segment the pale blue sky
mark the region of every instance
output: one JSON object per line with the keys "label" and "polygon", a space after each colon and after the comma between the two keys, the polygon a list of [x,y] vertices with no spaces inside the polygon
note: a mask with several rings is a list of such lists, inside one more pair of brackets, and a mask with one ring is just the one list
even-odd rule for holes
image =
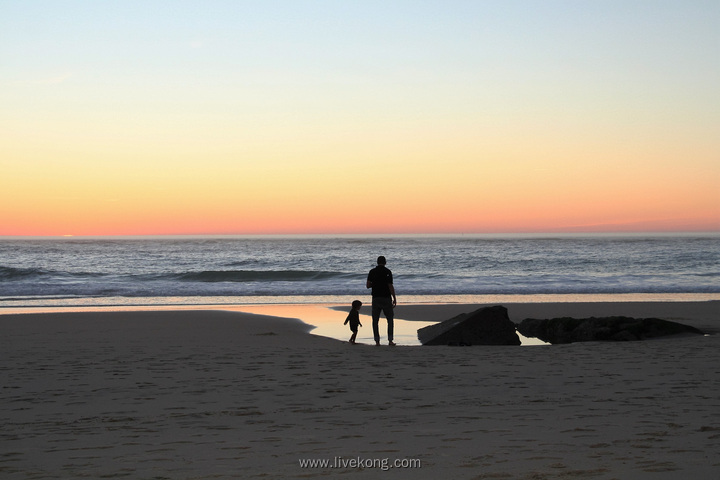
{"label": "pale blue sky", "polygon": [[240,80],[291,84],[298,82],[367,86],[375,82],[393,91],[400,84],[452,85],[479,82],[482,87],[504,94],[520,86],[529,92],[566,88],[611,94],[652,90],[675,92],[686,87],[690,99],[701,90],[710,95],[720,76],[720,1],[506,1],[334,1],[316,2],[294,1],[4,1],[0,3],[0,56],[3,82],[44,82],[70,74],[86,81],[131,82],[200,82],[200,87]]}

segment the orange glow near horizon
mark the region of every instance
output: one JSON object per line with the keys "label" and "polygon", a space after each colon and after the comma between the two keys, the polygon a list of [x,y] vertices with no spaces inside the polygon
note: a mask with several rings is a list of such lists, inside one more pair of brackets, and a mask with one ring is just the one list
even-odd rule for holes
{"label": "orange glow near horizon", "polygon": [[[351,142],[337,144],[330,151],[305,154],[306,145],[287,146],[283,151],[257,149],[252,155],[260,161],[242,161],[242,151],[208,160],[199,145],[193,150],[164,152],[140,146],[123,154],[134,160],[125,162],[120,154],[105,155],[102,145],[63,157],[16,144],[16,163],[3,167],[9,181],[0,195],[0,235],[40,236],[229,234],[356,233],[488,233],[606,231],[720,231],[719,167],[708,158],[702,168],[689,169],[674,163],[668,152],[654,152],[646,158],[629,155],[612,162],[603,159],[619,155],[612,145],[589,156],[570,147],[553,147],[549,142],[529,143],[521,149],[513,144],[459,144],[441,136],[414,144],[401,138],[402,150],[390,141],[358,151]],[[283,160],[264,161],[268,154]]]}

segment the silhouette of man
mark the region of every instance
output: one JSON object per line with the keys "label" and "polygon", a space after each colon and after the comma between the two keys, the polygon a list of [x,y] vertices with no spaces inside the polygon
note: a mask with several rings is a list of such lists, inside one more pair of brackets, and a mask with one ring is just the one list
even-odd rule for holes
{"label": "silhouette of man", "polygon": [[392,272],[386,266],[386,260],[384,256],[379,256],[377,260],[377,266],[370,270],[367,278],[366,287],[372,289],[372,320],[373,332],[376,345],[380,345],[379,324],[380,312],[384,313],[388,326],[388,343],[391,347],[396,345],[393,341],[394,319],[393,309],[397,303],[395,290],[393,284]]}

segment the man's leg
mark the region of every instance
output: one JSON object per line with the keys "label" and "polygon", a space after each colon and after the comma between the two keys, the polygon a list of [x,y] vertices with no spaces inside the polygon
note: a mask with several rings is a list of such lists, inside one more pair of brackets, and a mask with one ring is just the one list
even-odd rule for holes
{"label": "man's leg", "polygon": [[388,306],[384,310],[385,315],[387,320],[388,328],[388,340],[391,344],[393,342],[394,334],[394,313],[391,301],[390,301]]}
{"label": "man's leg", "polygon": [[372,322],[373,332],[374,338],[376,343],[379,343],[380,339],[379,330],[379,319],[382,308],[378,303],[376,299],[373,297],[372,306]]}

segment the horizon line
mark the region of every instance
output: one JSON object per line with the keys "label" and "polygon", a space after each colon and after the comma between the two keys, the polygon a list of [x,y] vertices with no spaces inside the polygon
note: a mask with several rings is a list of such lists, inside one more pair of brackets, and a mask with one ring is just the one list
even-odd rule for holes
{"label": "horizon line", "polygon": [[403,237],[421,236],[428,237],[495,236],[547,236],[551,235],[570,236],[636,236],[640,235],[657,236],[720,235],[720,229],[717,230],[644,230],[630,231],[626,230],[606,231],[589,230],[585,231],[530,231],[480,232],[342,232],[317,232],[313,233],[303,232],[292,233],[288,232],[280,233],[161,233],[139,234],[84,234],[30,235],[0,235],[0,239],[70,239],[113,238],[168,238],[172,237],[199,238],[215,238],[246,237],[250,238],[273,237]]}

